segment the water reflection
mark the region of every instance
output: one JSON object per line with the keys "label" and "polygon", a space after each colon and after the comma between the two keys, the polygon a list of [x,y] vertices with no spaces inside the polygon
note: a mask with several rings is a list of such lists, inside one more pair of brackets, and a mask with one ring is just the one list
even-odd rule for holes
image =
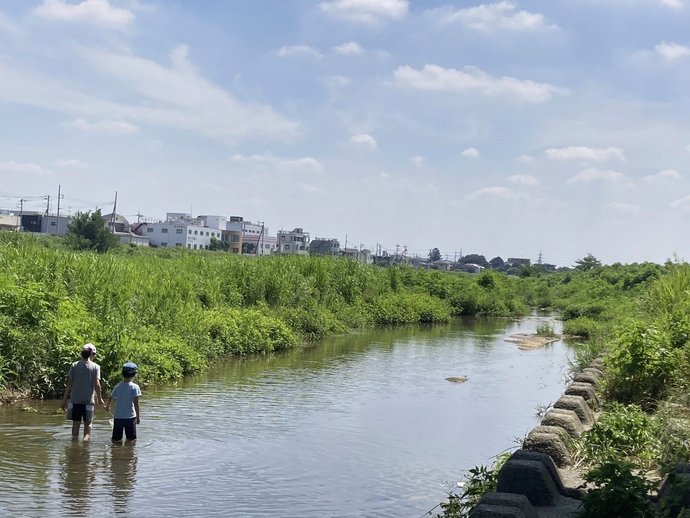
{"label": "water reflection", "polygon": [[[459,480],[463,470],[484,463],[537,423],[533,417],[536,404],[554,402],[562,392],[561,377],[567,346],[559,342],[539,350],[523,351],[503,339],[516,332],[534,332],[538,322],[531,318],[518,323],[509,319],[458,319],[447,325],[381,329],[330,339],[306,349],[228,361],[205,374],[144,393],[145,420],[137,447],[111,446],[106,414],[97,415],[91,443],[70,442],[64,415],[55,414],[55,402],[31,402],[38,412],[29,413],[12,406],[0,407],[0,516],[42,517],[83,515],[143,517],[168,515],[314,518],[318,516],[360,517],[419,516],[445,497],[443,480]],[[444,381],[448,376],[466,376],[471,380],[459,385]]]}
{"label": "water reflection", "polygon": [[62,467],[60,475],[60,492],[63,497],[61,501],[63,513],[67,515],[80,516],[88,514],[91,508],[91,490],[96,478],[95,469],[91,457],[91,442],[72,441],[65,446]]}
{"label": "water reflection", "polygon": [[113,501],[113,507],[115,514],[123,514],[127,515],[131,510],[130,502],[136,482],[137,466],[138,458],[136,452],[136,447],[128,444],[117,444],[112,447],[110,458],[109,486]]}

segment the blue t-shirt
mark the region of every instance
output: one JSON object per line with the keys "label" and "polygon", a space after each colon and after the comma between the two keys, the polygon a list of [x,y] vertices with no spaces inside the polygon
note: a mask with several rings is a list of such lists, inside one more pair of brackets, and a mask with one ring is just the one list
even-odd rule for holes
{"label": "blue t-shirt", "polygon": [[116,404],[114,414],[114,418],[125,419],[136,417],[136,411],[134,405],[134,398],[141,396],[140,386],[130,381],[126,382],[123,381],[114,387],[110,397],[116,400]]}

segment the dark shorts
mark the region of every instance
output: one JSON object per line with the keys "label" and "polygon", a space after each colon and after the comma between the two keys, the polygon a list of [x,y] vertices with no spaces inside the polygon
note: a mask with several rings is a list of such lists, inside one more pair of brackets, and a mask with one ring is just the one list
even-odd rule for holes
{"label": "dark shorts", "polygon": [[123,429],[127,440],[137,440],[136,431],[136,417],[132,418],[123,419],[121,418],[115,418],[114,421],[112,437],[112,441],[121,441],[123,437]]}
{"label": "dark shorts", "polygon": [[94,413],[94,404],[76,404],[70,403],[68,407],[67,414],[67,419],[73,421],[80,422],[83,420],[87,424],[92,422]]}

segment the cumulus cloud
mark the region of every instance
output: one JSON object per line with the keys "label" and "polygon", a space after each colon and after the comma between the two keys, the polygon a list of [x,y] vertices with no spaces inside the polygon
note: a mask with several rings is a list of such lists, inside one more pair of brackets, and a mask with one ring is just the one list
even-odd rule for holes
{"label": "cumulus cloud", "polygon": [[464,198],[469,201],[475,200],[479,198],[491,198],[505,200],[516,199],[522,197],[521,194],[511,189],[504,187],[488,187],[472,192]]}
{"label": "cumulus cloud", "polygon": [[349,140],[349,142],[360,147],[364,147],[374,149],[378,148],[377,142],[374,137],[368,134],[360,134],[352,136]]}
{"label": "cumulus cloud", "polygon": [[468,158],[477,158],[480,156],[480,152],[475,148],[468,148],[461,152],[461,156]]}
{"label": "cumulus cloud", "polygon": [[649,183],[659,184],[663,184],[672,183],[677,181],[682,180],[683,176],[675,170],[671,169],[667,169],[655,174],[646,176],[642,180]]}
{"label": "cumulus cloud", "polygon": [[415,156],[410,159],[413,164],[418,167],[424,165],[424,158],[420,156]]}
{"label": "cumulus cloud", "polygon": [[690,212],[690,195],[683,197],[674,201],[670,203],[670,207],[679,209],[685,212]]}
{"label": "cumulus cloud", "polygon": [[596,168],[589,168],[582,171],[576,175],[566,180],[566,184],[589,183],[593,181],[602,181],[614,183],[622,181],[625,177],[622,173],[610,170],[604,170]]}
{"label": "cumulus cloud", "polygon": [[540,181],[536,178],[532,176],[528,175],[514,175],[507,178],[510,182],[523,185],[530,186],[535,186],[540,184]]}
{"label": "cumulus cloud", "polygon": [[387,19],[401,19],[408,13],[409,3],[407,0],[334,0],[327,2],[323,2],[319,4],[319,8],[324,12],[345,20],[359,23],[372,24],[378,24]]}
{"label": "cumulus cloud", "polygon": [[86,169],[90,167],[88,163],[81,162],[80,160],[74,159],[59,159],[54,162],[55,167],[66,168],[73,168]]}
{"label": "cumulus cloud", "polygon": [[63,0],[44,0],[42,4],[36,7],[33,11],[36,15],[49,19],[65,21],[79,21],[121,29],[129,25],[135,18],[134,14],[126,9],[112,6],[108,0],[85,0],[77,4],[73,4],[67,3]]}
{"label": "cumulus cloud", "polygon": [[448,69],[435,65],[426,64],[421,71],[408,66],[400,66],[394,73],[394,80],[397,85],[418,90],[454,92],[464,93],[475,92],[494,97],[507,97],[523,101],[538,103],[545,102],[551,99],[554,94],[566,94],[567,90],[545,83],[539,83],[529,80],[522,80],[506,76],[496,78],[475,67],[465,67],[461,70]]}
{"label": "cumulus cloud", "polygon": [[0,163],[0,170],[16,174],[39,176],[44,176],[52,174],[53,171],[36,164],[30,163],[18,163],[14,161],[9,161],[4,163]]}
{"label": "cumulus cloud", "polygon": [[520,163],[526,164],[529,163],[534,162],[535,159],[532,156],[523,154],[524,155],[517,156],[515,160]]}
{"label": "cumulus cloud", "polygon": [[612,202],[607,204],[607,207],[612,210],[619,213],[624,214],[639,212],[641,209],[639,206],[617,202]]}
{"label": "cumulus cloud", "polygon": [[334,52],[343,55],[360,55],[365,52],[364,48],[354,41],[351,41],[346,43],[332,47]]}
{"label": "cumulus cloud", "polygon": [[456,9],[450,5],[428,11],[429,15],[443,23],[460,23],[472,29],[481,30],[504,29],[521,31],[536,30],[548,28],[558,28],[554,25],[546,25],[544,15],[525,11],[518,11],[516,3],[509,1],[502,1],[497,3],[481,5],[463,9]]}
{"label": "cumulus cloud", "polygon": [[290,159],[277,157],[269,153],[262,155],[256,155],[246,156],[239,154],[233,155],[230,159],[234,162],[247,164],[258,169],[271,170],[282,173],[321,173],[324,169],[322,163],[316,159],[311,157],[307,157],[296,159]]}
{"label": "cumulus cloud", "polygon": [[625,157],[622,149],[615,147],[611,147],[603,149],[598,149],[586,147],[569,147],[557,149],[548,149],[544,152],[549,159],[560,160],[589,160],[602,162],[614,158],[624,161]]}
{"label": "cumulus cloud", "polygon": [[98,121],[91,123],[81,117],[68,123],[63,123],[63,125],[75,127],[81,130],[87,131],[91,131],[122,135],[136,133],[140,131],[140,128],[127,122],[107,119]]}
{"label": "cumulus cloud", "polygon": [[659,0],[660,3],[669,7],[676,9],[682,9],[684,4],[681,0]]}
{"label": "cumulus cloud", "polygon": [[678,59],[683,57],[690,56],[690,47],[675,43],[669,43],[663,42],[656,45],[654,50],[665,59],[668,61],[674,61]]}
{"label": "cumulus cloud", "polygon": [[320,58],[322,57],[321,53],[315,49],[307,45],[296,45],[292,46],[284,46],[276,52],[279,57],[309,56]]}

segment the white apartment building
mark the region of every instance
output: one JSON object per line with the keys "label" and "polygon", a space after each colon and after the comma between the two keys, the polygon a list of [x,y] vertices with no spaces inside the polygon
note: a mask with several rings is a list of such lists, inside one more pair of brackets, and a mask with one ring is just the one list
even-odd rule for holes
{"label": "white apartment building", "polygon": [[184,247],[195,250],[200,249],[208,249],[212,238],[222,241],[222,230],[218,228],[212,228],[204,226],[204,222],[209,220],[213,222],[219,221],[223,217],[215,216],[205,216],[194,219],[189,214],[179,213],[167,213],[165,222],[147,222],[139,224],[134,231],[138,235],[148,237],[151,246],[162,247]]}
{"label": "white apartment building", "polygon": [[309,233],[304,232],[302,228],[296,228],[291,231],[278,231],[277,236],[277,254],[308,255],[309,251],[310,237]]}

